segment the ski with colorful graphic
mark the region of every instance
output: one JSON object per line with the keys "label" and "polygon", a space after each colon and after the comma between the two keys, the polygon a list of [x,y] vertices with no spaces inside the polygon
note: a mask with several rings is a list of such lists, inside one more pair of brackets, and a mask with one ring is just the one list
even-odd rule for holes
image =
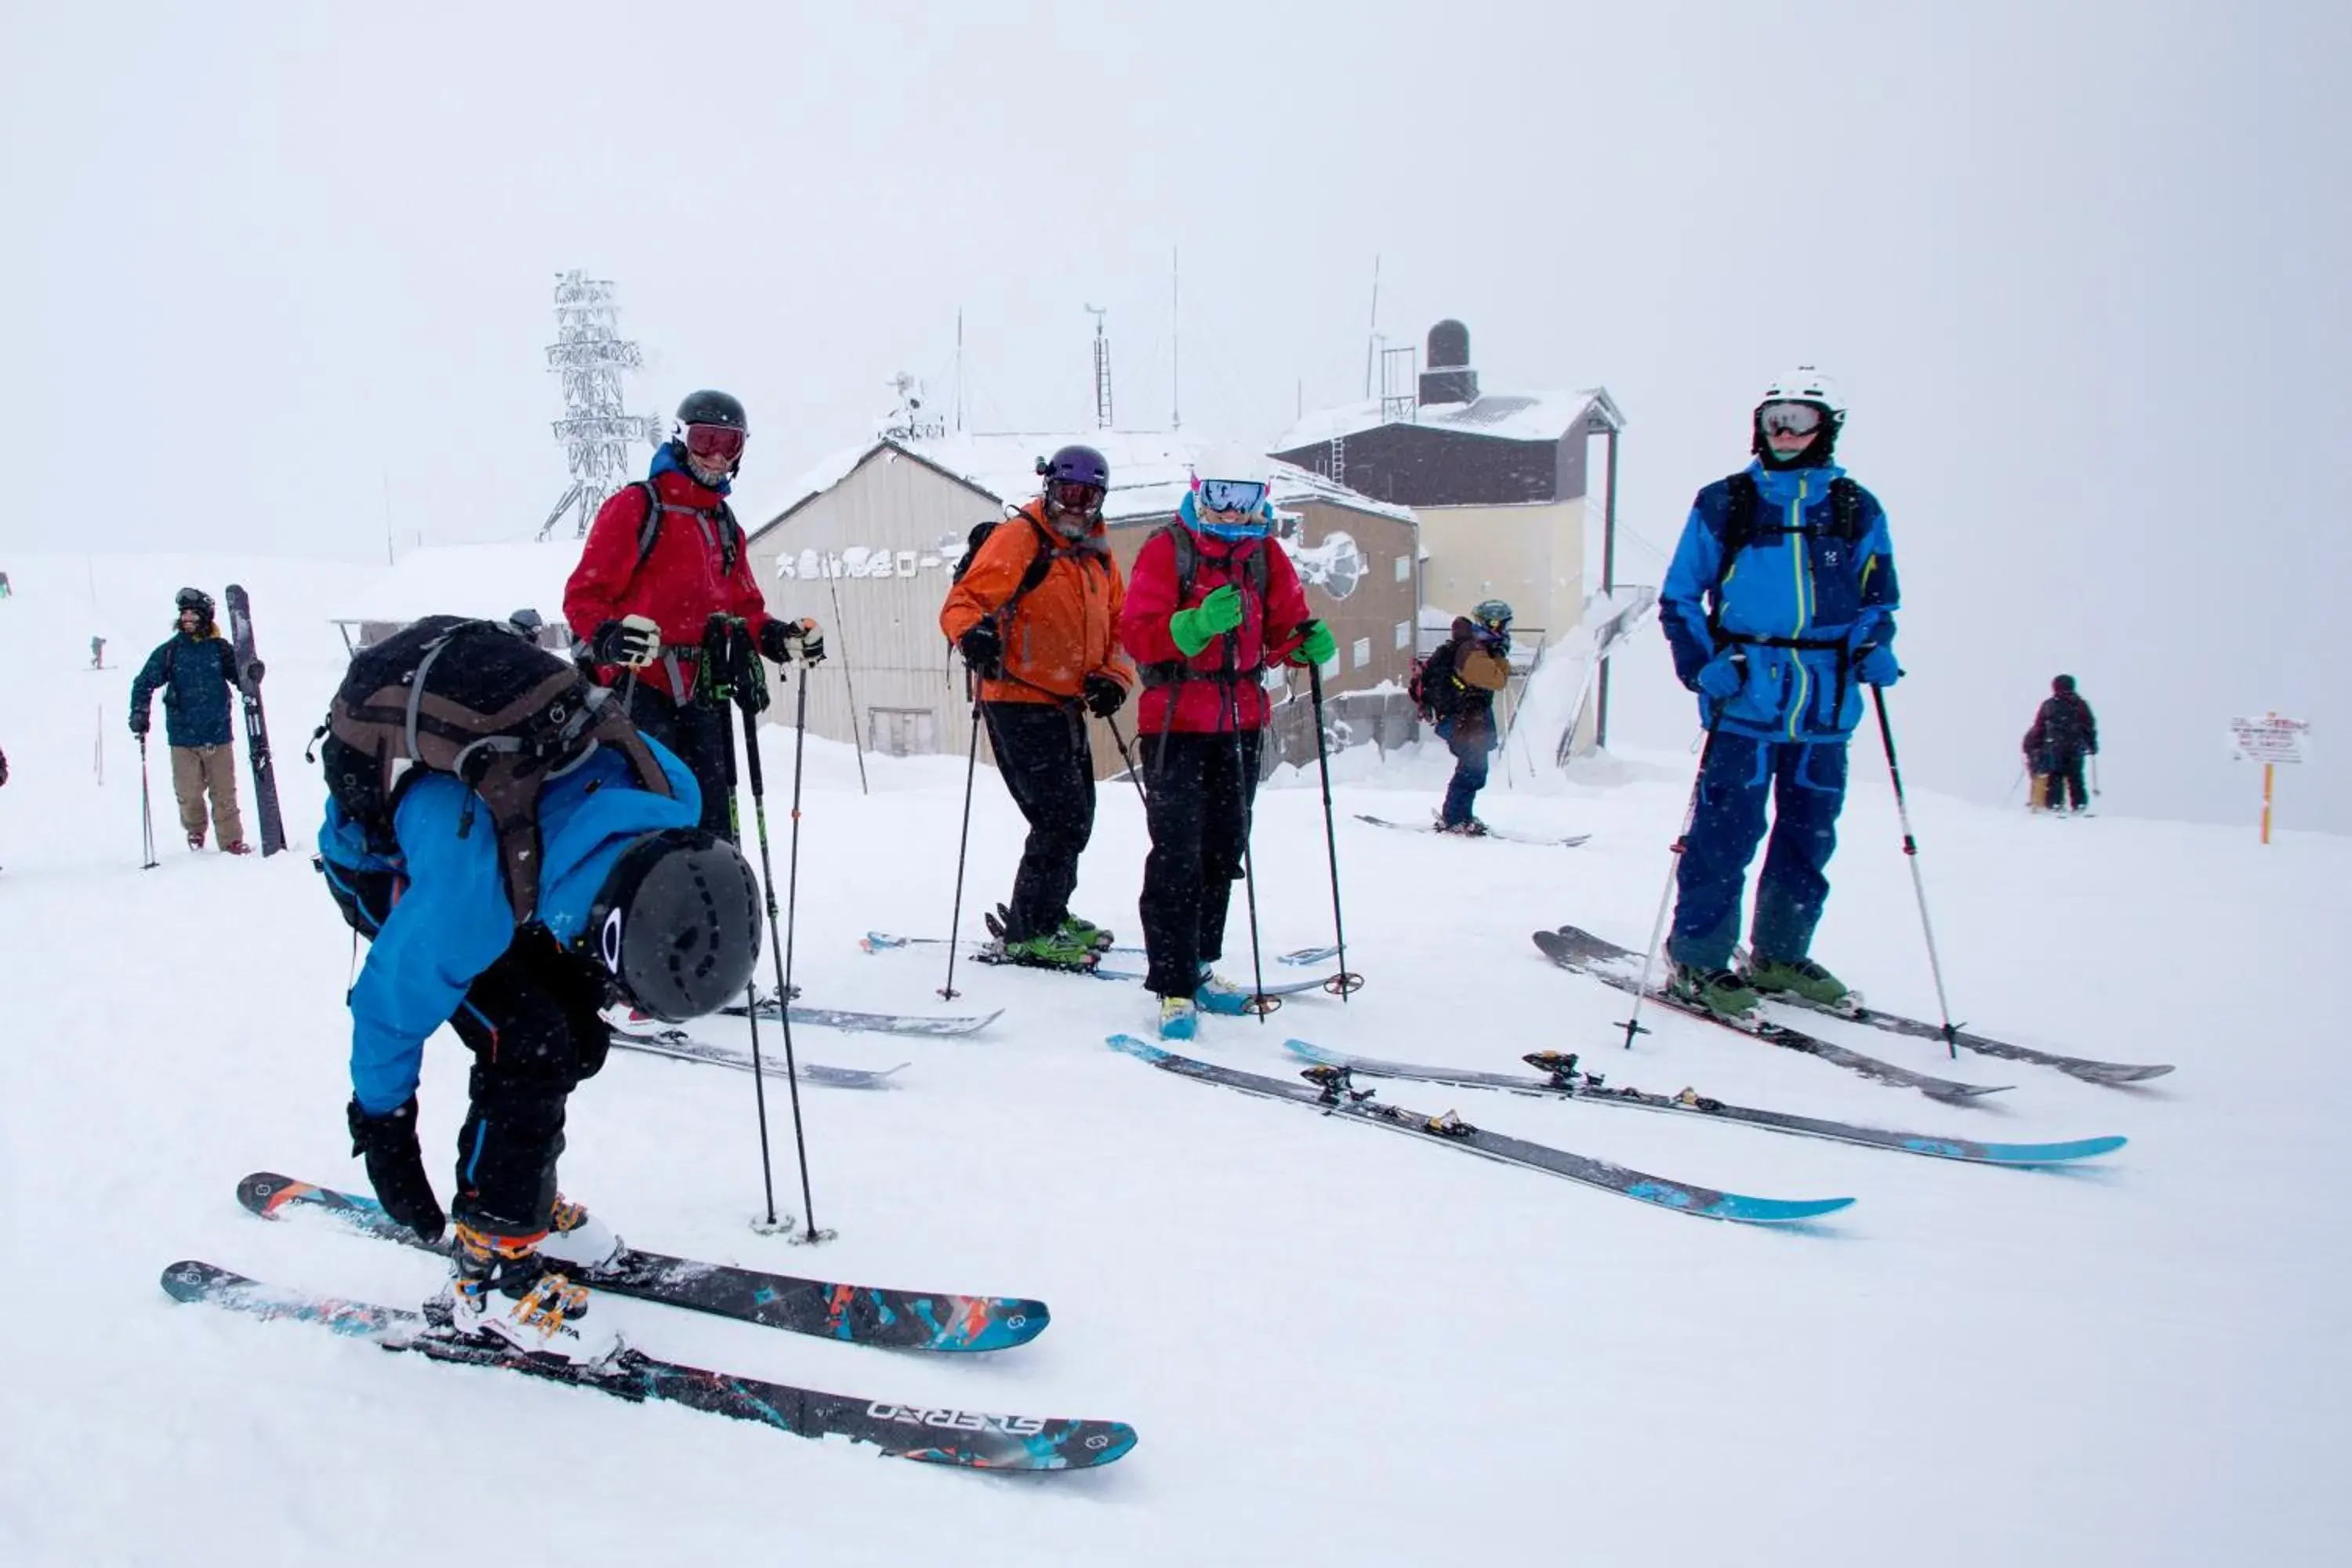
{"label": "ski with colorful graphic", "polygon": [[[1887,1086],[1913,1089],[1944,1103],[1965,1104],[1983,1095],[2004,1091],[2011,1086],[1971,1084],[1938,1078],[1892,1064],[1778,1023],[1759,1018],[1731,1019],[1682,1001],[1654,983],[1647,995],[1648,1003],[1728,1028],[1780,1047],[1812,1056]],[[1533,933],[1534,943],[1558,966],[1589,975],[1628,994],[1639,994],[1642,956],[1571,926]]]}
{"label": "ski with colorful graphic", "polygon": [[[599,1289],[810,1336],[884,1348],[936,1352],[992,1352],[1026,1344],[1047,1327],[1051,1315],[1045,1302],[1027,1299],[954,1295],[821,1281],[626,1248],[603,1267],[569,1270],[581,1282]],[[272,1173],[255,1173],[238,1184],[237,1199],[248,1211],[268,1219],[316,1215],[362,1235],[446,1256],[447,1246],[427,1243],[389,1215],[373,1198],[304,1183]]]}
{"label": "ski with colorful graphic", "polygon": [[1135,1447],[1137,1434],[1125,1422],[996,1415],[845,1396],[665,1362],[627,1348],[607,1362],[593,1365],[522,1353],[501,1343],[435,1332],[423,1313],[267,1285],[210,1263],[185,1259],[164,1269],[161,1285],[175,1300],[213,1305],[260,1318],[305,1321],[397,1352],[420,1353],[434,1361],[504,1370],[591,1389],[635,1403],[664,1401],[812,1438],[835,1437],[873,1446],[886,1456],[979,1469],[1048,1471],[1095,1468],[1113,1462]]}
{"label": "ski with colorful graphic", "polygon": [[1727,1104],[1686,1089],[1671,1097],[1624,1087],[1605,1087],[1601,1076],[1582,1070],[1578,1056],[1547,1051],[1529,1053],[1522,1058],[1541,1071],[1539,1076],[1399,1063],[1329,1051],[1299,1039],[1289,1039],[1286,1048],[1300,1058],[1368,1077],[1501,1090],[1513,1093],[1696,1116],[1796,1135],[1975,1163],[2023,1166],[2057,1164],[2106,1154],[2126,1146],[2124,1136],[2110,1136],[2043,1143],[1995,1143],[1885,1130]]}
{"label": "ski with colorful graphic", "polygon": [[[1002,1016],[1002,1010],[978,1016],[949,1016],[892,1015],[795,1005],[789,1008],[790,1022],[795,1026],[823,1027],[846,1032],[861,1032],[926,1037],[960,1037],[980,1032]],[[763,1020],[775,1020],[779,1015],[773,997],[763,995],[757,1005],[757,1016]],[[719,1009],[723,1014],[741,1017],[752,1010],[740,1002]]]}
{"label": "ski with colorful graphic", "polygon": [[[1108,981],[1140,983],[1145,977],[1142,972],[1101,967],[1100,959],[1084,968],[1024,964],[1007,959],[989,943],[966,941],[959,943],[959,951],[976,962],[1048,973],[1077,975]],[[1202,986],[1194,999],[1202,1011],[1223,1016],[1236,1016],[1249,1012],[1250,989],[1213,981]],[[947,939],[904,936],[871,931],[859,940],[860,950],[871,954],[919,946],[944,946]],[[1267,984],[1260,994],[1276,999],[1325,989],[1335,975]],[[1127,951],[1114,948],[1104,952],[1116,952]],[[1301,952],[1315,952],[1322,950],[1307,949]]]}
{"label": "ski with colorful graphic", "polygon": [[1742,1223],[1783,1224],[1811,1220],[1851,1206],[1853,1197],[1790,1201],[1747,1196],[1668,1181],[1603,1162],[1476,1128],[1449,1111],[1436,1116],[1374,1101],[1371,1090],[1356,1089],[1344,1067],[1310,1068],[1297,1083],[1182,1057],[1129,1035],[1109,1037],[1109,1047],[1177,1076],[1224,1086],[1264,1098],[1285,1100],[1444,1144],[1493,1160],[1546,1173],[1683,1213]]}
{"label": "ski with colorful graphic", "polygon": [[[674,1027],[645,1032],[614,1026],[611,1033],[611,1044],[617,1048],[678,1060],[725,1066],[746,1072],[753,1071],[753,1059],[748,1049],[699,1039]],[[887,1069],[853,1068],[801,1061],[796,1063],[801,1082],[854,1089],[896,1089],[895,1075],[911,1064],[902,1063]],[[763,1051],[759,1065],[762,1077],[782,1079],[790,1077],[780,1043],[776,1048]]]}

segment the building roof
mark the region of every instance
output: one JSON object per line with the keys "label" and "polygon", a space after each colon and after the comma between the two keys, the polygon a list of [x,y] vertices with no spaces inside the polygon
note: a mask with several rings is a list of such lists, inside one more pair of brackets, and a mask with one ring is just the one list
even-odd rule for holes
{"label": "building roof", "polygon": [[[1173,515],[1191,484],[1192,464],[1199,453],[1219,443],[1177,433],[1097,431],[1073,433],[962,434],[930,440],[877,439],[831,455],[787,487],[782,505],[756,513],[761,532],[846,478],[875,452],[889,447],[1013,508],[1039,492],[1035,461],[1064,445],[1082,443],[1102,450],[1112,473],[1103,515],[1110,524]],[[1415,519],[1410,508],[1380,501],[1303,468],[1270,459],[1272,498],[1277,509],[1320,501],[1410,523]]]}
{"label": "building roof", "polygon": [[375,572],[350,601],[334,608],[344,618],[406,622],[435,614],[454,614],[502,619],[518,609],[533,608],[550,622],[562,619],[564,587],[581,555],[581,542],[566,537],[543,542],[520,542],[416,549]]}
{"label": "building roof", "polygon": [[1320,411],[1300,421],[1276,441],[1275,451],[1290,451],[1375,429],[1392,423],[1465,435],[1516,441],[1555,441],[1583,427],[1589,416],[1596,416],[1622,428],[1623,418],[1605,389],[1597,387],[1580,391],[1483,395],[1468,403],[1419,405],[1410,420],[1391,421],[1383,413],[1385,399],[1375,398]]}

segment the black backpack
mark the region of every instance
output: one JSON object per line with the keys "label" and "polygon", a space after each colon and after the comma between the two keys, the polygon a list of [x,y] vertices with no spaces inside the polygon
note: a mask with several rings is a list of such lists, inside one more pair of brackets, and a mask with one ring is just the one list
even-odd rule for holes
{"label": "black backpack", "polygon": [[[1180,521],[1162,525],[1152,537],[1170,537],[1175,560],[1176,592],[1175,602],[1179,608],[1185,607],[1193,589],[1200,559],[1199,547],[1191,530]],[[1225,679],[1224,672],[1205,673],[1191,669],[1187,660],[1138,665],[1139,679],[1145,687],[1155,687],[1186,679]],[[1268,555],[1273,544],[1269,535],[1243,563],[1243,577],[1262,605],[1265,600],[1269,576]],[[1256,671],[1234,671],[1234,675],[1253,674]]]}
{"label": "black backpack", "polygon": [[[569,661],[534,644],[510,624],[435,615],[355,654],[322,724],[313,735],[331,797],[365,833],[372,851],[394,852],[394,815],[405,785],[422,773],[445,773],[463,780],[490,812],[509,896],[518,925],[535,919],[541,846],[537,819],[538,793],[547,778],[605,743],[627,757],[639,787],[668,797],[674,793],[658,762],[617,704]],[[461,837],[471,829],[475,802],[469,799],[457,828]]]}
{"label": "black backpack", "polygon": [[743,542],[742,531],[724,500],[714,509],[694,508],[664,501],[652,480],[635,481],[631,487],[645,492],[649,509],[639,529],[637,564],[641,568],[657,542],[664,515],[673,513],[692,517],[708,531],[718,533],[725,574],[731,574]]}
{"label": "black backpack", "polygon": [[1453,679],[1458,644],[1451,639],[1427,656],[1414,660],[1407,684],[1407,692],[1423,721],[1434,722],[1447,716],[1455,705],[1454,698],[1458,683]]}
{"label": "black backpack", "polygon": [[1851,542],[1861,538],[1861,490],[1854,481],[1843,476],[1832,481],[1829,490],[1833,518],[1827,531],[1806,527],[1791,528],[1783,523],[1758,524],[1757,516],[1761,496],[1753,476],[1744,469],[1727,478],[1727,500],[1720,563],[1715,586],[1717,600],[1738,553],[1748,545],[1769,536],[1782,537],[1791,534],[1815,534]]}

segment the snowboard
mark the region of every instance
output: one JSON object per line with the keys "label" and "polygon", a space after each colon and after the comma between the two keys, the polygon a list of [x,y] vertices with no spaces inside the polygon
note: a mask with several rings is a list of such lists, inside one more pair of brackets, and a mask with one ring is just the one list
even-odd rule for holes
{"label": "snowboard", "polygon": [[[677,1028],[645,1031],[612,1027],[611,1045],[616,1048],[686,1061],[722,1065],[748,1072],[753,1070],[753,1059],[750,1050],[696,1038]],[[896,1089],[895,1075],[911,1064],[902,1063],[887,1069],[839,1068],[804,1061],[795,1061],[801,1082],[853,1089]],[[763,1047],[759,1064],[762,1077],[781,1079],[791,1078],[780,1043],[773,1050]]]}
{"label": "snowboard", "polygon": [[1113,1421],[994,1415],[840,1395],[667,1362],[627,1349],[601,1365],[586,1366],[467,1338],[436,1336],[422,1313],[270,1286],[209,1263],[188,1259],[168,1266],[161,1279],[163,1289],[177,1301],[211,1304],[259,1318],[297,1321],[438,1362],[502,1370],[596,1390],[633,1403],[667,1402],[812,1438],[836,1437],[873,1446],[886,1456],[978,1469],[1046,1471],[1095,1468],[1122,1458],[1138,1441],[1132,1426]]}
{"label": "snowboard", "polygon": [[230,623],[234,660],[236,669],[263,857],[272,856],[287,847],[283,822],[276,784],[260,689],[265,668],[257,652],[248,594],[242,585],[232,584],[226,588],[226,603]]}
{"label": "snowboard", "polygon": [[1436,837],[1485,838],[1502,842],[1543,847],[1574,847],[1588,842],[1591,835],[1552,837],[1522,834],[1512,830],[1490,827],[1485,835],[1470,836],[1444,833],[1433,824],[1415,824],[1400,822],[1366,814],[1356,814],[1357,820],[1396,830],[1418,833]]}
{"label": "snowboard", "polygon": [[1484,1089],[1702,1117],[1797,1135],[1976,1163],[2030,1166],[2061,1163],[2109,1153],[2126,1145],[2125,1137],[2112,1136],[2032,1144],[1994,1143],[1885,1130],[1727,1104],[1686,1089],[1671,1097],[1624,1087],[1606,1088],[1601,1076],[1580,1070],[1578,1057],[1552,1052],[1529,1053],[1523,1059],[1542,1070],[1539,1076],[1398,1063],[1331,1051],[1292,1038],[1285,1047],[1304,1060],[1340,1068],[1361,1076]]}
{"label": "snowboard", "polygon": [[[569,1269],[579,1281],[595,1289],[798,1333],[883,1348],[940,1352],[986,1352],[1018,1347],[1034,1339],[1051,1321],[1046,1303],[1030,1299],[968,1296],[822,1281],[627,1248],[600,1268]],[[366,1195],[340,1192],[270,1173],[255,1173],[239,1183],[236,1195],[244,1208],[266,1219],[315,1215],[364,1236],[446,1256],[448,1245],[426,1243]]]}
{"label": "snowboard", "polygon": [[[1913,1089],[1946,1103],[1963,1104],[1984,1095],[2004,1091],[2011,1086],[1969,1084],[1919,1073],[1760,1017],[1734,1021],[1674,997],[1656,983],[1646,994],[1649,1003],[1738,1032],[1773,1046],[1810,1055],[1887,1086]],[[1556,931],[1533,932],[1533,942],[1556,965],[1589,975],[1628,994],[1641,992],[1642,955],[1572,927],[1561,927]]]}
{"label": "snowboard", "polygon": [[1182,1056],[1129,1035],[1109,1037],[1109,1047],[1177,1076],[1223,1086],[1263,1098],[1285,1100],[1447,1145],[1493,1160],[1553,1174],[1653,1205],[1705,1217],[1754,1224],[1784,1224],[1811,1220],[1851,1206],[1854,1199],[1783,1200],[1747,1196],[1662,1179],[1614,1164],[1476,1128],[1449,1111],[1436,1116],[1374,1101],[1372,1091],[1355,1089],[1345,1068],[1310,1068],[1300,1082],[1271,1078]]}

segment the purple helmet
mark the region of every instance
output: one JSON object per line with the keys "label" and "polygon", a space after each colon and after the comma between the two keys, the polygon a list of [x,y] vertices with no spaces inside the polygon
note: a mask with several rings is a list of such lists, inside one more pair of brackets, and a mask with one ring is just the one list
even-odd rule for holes
{"label": "purple helmet", "polygon": [[1103,455],[1095,448],[1082,445],[1070,445],[1058,449],[1051,458],[1039,463],[1038,471],[1048,486],[1065,482],[1087,485],[1100,490],[1108,490],[1108,465]]}

